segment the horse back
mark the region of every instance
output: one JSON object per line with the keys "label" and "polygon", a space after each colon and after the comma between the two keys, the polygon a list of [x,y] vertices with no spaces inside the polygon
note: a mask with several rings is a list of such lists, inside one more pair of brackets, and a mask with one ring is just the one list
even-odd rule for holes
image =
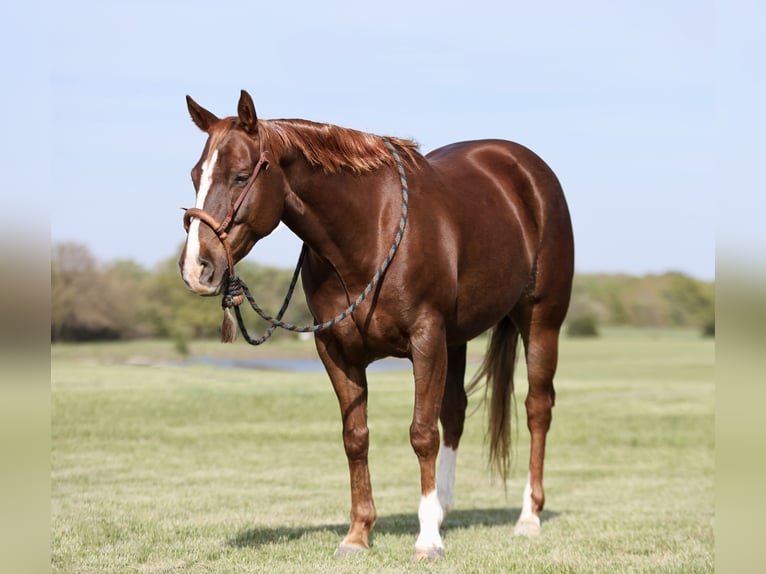
{"label": "horse back", "polygon": [[[571,235],[571,223],[565,198],[559,181],[552,169],[536,154],[521,144],[502,140],[480,140],[450,144],[431,152],[425,157],[440,179],[445,195],[452,195],[457,202],[481,211],[482,206],[498,203],[512,209],[526,233],[531,233],[530,238],[538,238],[543,241],[546,234]],[[475,220],[481,213],[471,216]]]}

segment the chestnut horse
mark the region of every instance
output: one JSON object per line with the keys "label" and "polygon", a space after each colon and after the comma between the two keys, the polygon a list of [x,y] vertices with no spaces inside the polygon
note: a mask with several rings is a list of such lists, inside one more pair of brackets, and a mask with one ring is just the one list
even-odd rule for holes
{"label": "chestnut horse", "polygon": [[350,472],[351,500],[350,527],[335,554],[342,556],[364,551],[377,516],[368,469],[367,365],[384,356],[406,357],[412,361],[415,385],[414,410],[410,431],[411,444],[420,464],[421,496],[418,511],[420,530],[415,545],[415,559],[444,557],[440,525],[453,504],[456,453],[463,429],[467,402],[465,379],[467,341],[492,328],[487,353],[475,381],[486,379],[490,460],[505,478],[508,472],[513,371],[519,334],[525,347],[529,389],[525,403],[531,442],[528,478],[515,534],[527,536],[540,534],[540,512],[544,505],[543,466],[546,439],[555,398],[553,379],[557,364],[559,332],[569,305],[574,262],[572,229],[566,201],[555,174],[536,154],[518,144],[498,139],[450,144],[423,156],[413,142],[302,120],[258,120],[251,96],[242,91],[237,116],[220,119],[187,96],[188,109],[195,124],[208,135],[206,146],[191,173],[196,193],[196,208],[187,216],[188,234],[180,259],[180,271],[190,290],[203,296],[225,293],[231,266],[283,221],[307,247],[301,270],[303,286],[316,326],[337,316],[361,294],[389,254],[403,214],[408,218],[397,250],[369,295],[348,316],[315,333],[315,345],[336,392],[342,417],[342,435]]}

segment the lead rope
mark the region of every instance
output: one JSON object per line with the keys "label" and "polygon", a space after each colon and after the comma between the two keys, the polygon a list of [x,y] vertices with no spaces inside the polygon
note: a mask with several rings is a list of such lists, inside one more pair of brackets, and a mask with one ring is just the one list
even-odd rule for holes
{"label": "lead rope", "polygon": [[[281,320],[286,311],[293,294],[308,247],[303,244],[289,288],[281,308],[275,318],[264,312],[254,299],[249,289],[242,279],[235,273],[228,277],[227,290],[222,300],[222,306],[224,310],[224,321],[222,327],[222,342],[233,342],[236,332],[229,308],[234,308],[239,328],[248,344],[257,346],[268,340],[277,328],[300,333],[315,333],[329,328],[351,315],[373,290],[387,270],[400,245],[407,222],[408,212],[408,189],[406,177],[401,158],[394,146],[389,140],[384,138],[383,141],[391,153],[395,161],[400,178],[402,193],[402,207],[399,225],[394,241],[386,257],[364,290],[350,306],[337,316],[323,323],[310,326],[298,326]],[[255,312],[270,325],[264,334],[256,338],[252,338],[243,322],[240,305],[246,298]]]}

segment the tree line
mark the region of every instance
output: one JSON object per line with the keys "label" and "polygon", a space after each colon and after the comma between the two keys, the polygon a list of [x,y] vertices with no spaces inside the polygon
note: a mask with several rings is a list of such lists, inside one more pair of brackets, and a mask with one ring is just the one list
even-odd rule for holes
{"label": "tree line", "polygon": [[[176,258],[169,258],[149,270],[129,259],[100,264],[85,245],[72,243],[54,245],[51,256],[51,341],[81,341],[156,338],[187,340],[218,337],[222,317],[220,297],[201,297],[188,291],[180,276]],[[245,261],[238,264],[237,271],[250,288],[260,305],[269,312],[279,310],[293,272],[263,266]],[[311,324],[312,320],[299,282],[285,318],[295,323]],[[262,322],[255,324],[256,314],[247,313],[256,330],[264,328]]]}
{"label": "tree line", "polygon": [[624,274],[579,274],[575,277],[568,321],[590,321],[597,325],[652,327],[691,327],[700,329],[705,336],[715,336],[715,286],[713,282],[701,281],[679,272],[669,272],[661,274],[651,274],[638,277]]}
{"label": "tree line", "polygon": [[[220,297],[203,298],[189,292],[180,277],[175,258],[169,258],[149,270],[131,260],[121,260],[104,263],[98,262],[86,245],[74,243],[61,243],[53,246],[51,254],[51,341],[123,340],[143,338],[168,338],[180,341],[218,337],[221,319]],[[585,321],[599,325],[627,325],[661,327],[695,327],[709,330],[714,323],[714,283],[697,280],[681,273],[642,276],[586,274],[576,274],[569,316],[570,322]],[[238,264],[238,272],[247,283],[261,306],[270,313],[277,311],[288,288],[292,272],[244,261]],[[299,282],[285,318],[294,323],[311,324],[312,320]],[[247,313],[256,330],[265,328],[262,322],[255,322],[255,314]]]}

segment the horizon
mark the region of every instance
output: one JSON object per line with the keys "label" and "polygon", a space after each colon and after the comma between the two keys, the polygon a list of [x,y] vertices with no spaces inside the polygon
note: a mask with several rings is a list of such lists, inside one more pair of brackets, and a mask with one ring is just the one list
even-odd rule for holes
{"label": "horizon", "polygon": [[[101,268],[120,263],[132,263],[137,265],[145,271],[150,273],[158,271],[161,266],[171,261],[176,262],[178,255],[171,255],[149,264],[145,264],[131,257],[124,258],[120,257],[105,260],[96,256],[88,244],[77,242],[62,241],[51,244],[51,252],[57,247],[66,244],[71,244],[84,247],[93,258],[97,266]],[[680,274],[705,283],[716,283],[715,275],[711,278],[700,277],[678,269],[670,269],[659,271],[648,271],[644,273],[636,273],[617,271],[581,271],[575,268],[575,275],[619,277],[621,276],[641,278],[646,277],[659,277],[671,274]],[[245,258],[240,263],[259,266],[269,269],[293,272],[297,261],[297,255],[292,265],[284,266],[276,265],[251,258]]]}

